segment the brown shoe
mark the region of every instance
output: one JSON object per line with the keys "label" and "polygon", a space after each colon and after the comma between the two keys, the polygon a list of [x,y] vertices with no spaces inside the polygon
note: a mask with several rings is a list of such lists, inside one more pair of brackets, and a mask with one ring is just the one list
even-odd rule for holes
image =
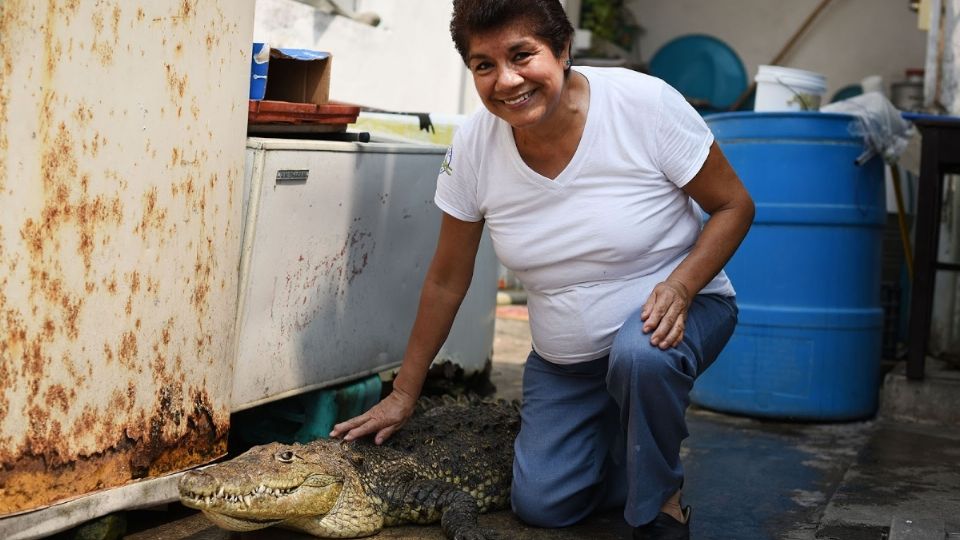
{"label": "brown shoe", "polygon": [[634,528],[632,536],[633,540],[689,540],[690,537],[689,528],[692,511],[691,507],[687,506],[682,510],[684,521],[680,522],[670,515],[661,511],[654,520],[642,526]]}

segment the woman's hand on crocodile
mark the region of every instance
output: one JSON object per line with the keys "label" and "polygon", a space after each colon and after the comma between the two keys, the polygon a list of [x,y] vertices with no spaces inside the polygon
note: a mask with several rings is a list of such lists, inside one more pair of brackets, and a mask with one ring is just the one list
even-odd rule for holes
{"label": "woman's hand on crocodile", "polygon": [[416,403],[416,396],[411,396],[395,388],[388,396],[363,414],[335,425],[329,437],[345,439],[343,440],[349,441],[375,433],[374,441],[378,446],[384,442],[405,424],[414,411]]}

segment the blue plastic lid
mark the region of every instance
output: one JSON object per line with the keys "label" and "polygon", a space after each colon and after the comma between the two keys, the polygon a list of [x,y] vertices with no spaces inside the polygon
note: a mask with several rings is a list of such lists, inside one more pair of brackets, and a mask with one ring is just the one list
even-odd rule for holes
{"label": "blue plastic lid", "polygon": [[671,85],[687,98],[692,100],[699,109],[713,110],[728,109],[747,88],[747,74],[743,62],[732,48],[722,41],[710,35],[695,34],[678,37],[665,44],[652,57],[649,65],[650,73]]}

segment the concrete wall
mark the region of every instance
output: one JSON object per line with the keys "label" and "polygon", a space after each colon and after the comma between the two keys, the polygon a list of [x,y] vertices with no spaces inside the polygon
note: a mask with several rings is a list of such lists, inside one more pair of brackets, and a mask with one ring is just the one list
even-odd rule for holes
{"label": "concrete wall", "polygon": [[[887,84],[902,79],[905,68],[924,66],[926,33],[917,29],[917,15],[909,10],[906,0],[834,0],[822,13],[785,59],[784,65],[820,72],[827,76],[828,96],[843,86],[858,82],[867,75],[881,74]],[[744,62],[751,81],[759,64],[769,63],[818,4],[820,0],[773,1],[769,0],[627,0],[645,30],[640,40],[640,54],[645,62],[667,41],[683,34],[704,33],[712,35],[731,45]]]}
{"label": "concrete wall", "polygon": [[257,0],[254,33],[255,40],[268,42],[277,47],[312,48],[331,52],[334,56],[331,86],[331,99],[393,111],[450,113],[471,113],[479,104],[471,79],[453,45],[448,29],[452,0],[357,0],[340,4],[360,12],[373,11],[381,17],[380,26],[373,27],[339,16],[333,16],[293,0]]}

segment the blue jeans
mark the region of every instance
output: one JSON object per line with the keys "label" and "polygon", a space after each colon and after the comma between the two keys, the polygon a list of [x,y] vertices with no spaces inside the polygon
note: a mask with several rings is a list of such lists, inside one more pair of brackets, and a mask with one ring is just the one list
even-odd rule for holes
{"label": "blue jeans", "polygon": [[568,365],[551,364],[531,350],[524,370],[521,430],[516,440],[512,495],[513,510],[521,520],[540,527],[562,527],[578,522],[596,510],[623,506],[625,520],[634,527],[653,521],[663,503],[681,487],[684,477],[679,455],[682,440],[688,436],[684,415],[694,381],[716,358],[732,334],[738,318],[735,299],[716,295],[697,295],[688,310],[684,338],[679,346],[664,351],[649,344],[649,335],[643,333],[639,310],[631,315],[618,332],[608,356],[592,361]]}

